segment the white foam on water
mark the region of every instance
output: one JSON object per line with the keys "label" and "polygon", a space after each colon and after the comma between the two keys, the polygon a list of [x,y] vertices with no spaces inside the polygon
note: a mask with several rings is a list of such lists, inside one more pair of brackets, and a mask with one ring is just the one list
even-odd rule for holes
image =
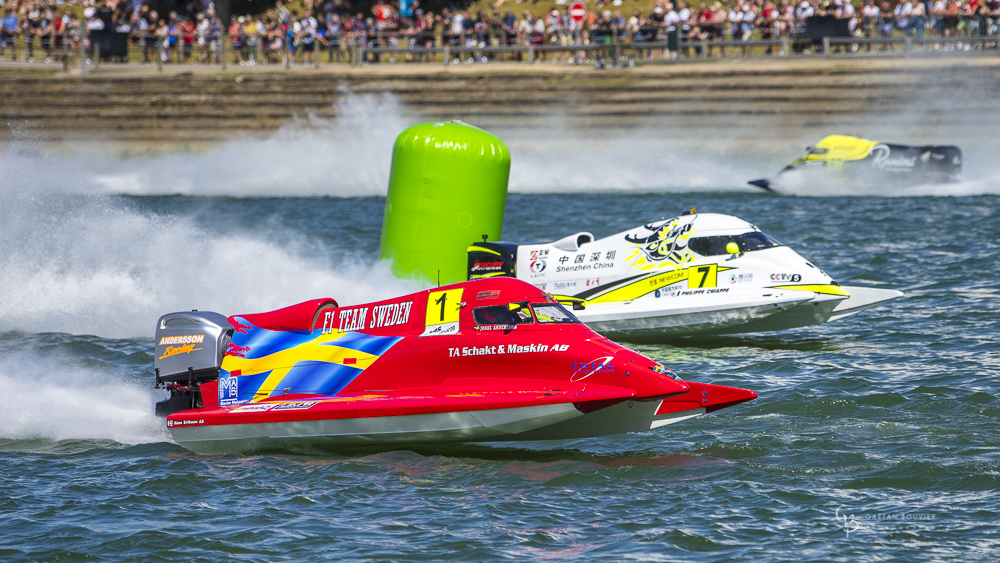
{"label": "white foam on water", "polygon": [[919,184],[910,185],[902,182],[897,182],[891,177],[880,178],[873,175],[871,180],[861,183],[842,182],[834,175],[826,176],[823,170],[815,171],[793,171],[782,174],[774,187],[780,194],[805,197],[871,196],[890,197],[919,197],[923,196],[946,197],[956,197],[1000,194],[1000,172],[974,169],[965,173],[955,182]]}
{"label": "white foam on water", "polygon": [[[1000,163],[995,156],[1000,149],[1000,139],[994,133],[1000,126],[1000,118],[995,111],[985,109],[982,101],[995,98],[993,80],[973,81],[960,90],[950,90],[944,96],[939,88],[913,88],[908,101],[891,111],[877,117],[859,119],[851,125],[803,130],[800,144],[787,155],[787,159],[776,159],[771,173],[754,176],[774,179],[782,166],[805,154],[805,146],[813,145],[826,135],[841,134],[856,136],[887,143],[917,146],[956,145],[963,152],[963,170],[956,182],[913,185],[873,175],[872,180],[861,184],[838,181],[836,177],[820,178],[815,173],[798,177],[781,175],[779,188],[782,192],[798,196],[861,196],[916,197],[922,196],[959,197],[1000,194]],[[951,80],[950,75],[928,71],[923,77],[923,84],[931,85],[940,80]],[[964,114],[954,108],[968,106]],[[765,136],[761,144],[772,144]]]}
{"label": "white foam on water", "polygon": [[[510,191],[517,193],[565,193],[601,191],[676,192],[719,190],[758,191],[745,183],[754,178],[773,177],[807,145],[830,133],[847,133],[907,144],[958,144],[965,154],[965,171],[960,182],[913,187],[863,186],[844,184],[806,185],[788,190],[795,194],[820,196],[893,195],[969,196],[1000,193],[1000,173],[992,156],[1000,147],[994,138],[981,138],[980,130],[927,120],[927,110],[936,107],[932,101],[912,103],[912,109],[869,124],[863,131],[826,130],[815,124],[801,130],[799,141],[786,137],[770,139],[752,131],[736,130],[729,135],[721,122],[710,138],[678,137],[657,126],[577,129],[556,113],[523,125],[514,123],[493,130],[509,146],[512,156]],[[413,115],[391,94],[356,94],[345,90],[333,109],[334,119],[306,116],[266,138],[235,138],[212,148],[126,157],[101,145],[76,145],[57,153],[48,152],[24,133],[6,158],[0,158],[0,177],[10,178],[35,193],[105,193],[139,195],[173,194],[242,197],[326,196],[342,197],[381,196],[386,194],[394,139],[404,128],[424,119]]]}
{"label": "white foam on water", "polygon": [[0,187],[0,238],[0,331],[60,332],[115,337],[151,337],[157,317],[171,311],[198,309],[230,314],[265,311],[312,298],[333,297],[343,304],[374,301],[422,289],[417,283],[395,279],[386,265],[357,259],[335,264],[321,248],[293,240],[280,243],[271,242],[264,234],[245,234],[236,229],[221,234],[206,231],[189,218],[145,214],[124,208],[120,199],[106,196],[47,196]]}
{"label": "white foam on water", "polygon": [[137,151],[130,154],[99,144],[74,144],[54,153],[43,150],[29,137],[20,134],[5,158],[0,159],[0,171],[35,189],[48,192],[101,193],[136,195],[184,195],[241,197],[320,196],[324,195],[344,197],[384,195],[387,189],[393,143],[397,135],[408,125],[395,98],[388,95],[345,95],[335,107],[336,120],[326,120],[310,115],[287,125],[266,139],[238,137],[212,148],[146,153]]}
{"label": "white foam on water", "polygon": [[[236,139],[203,153],[176,153],[123,160],[111,155],[92,154],[87,158],[93,163],[88,182],[99,192],[141,195],[166,194],[243,197],[326,196],[343,197],[386,195],[394,137],[414,121],[405,117],[391,96],[348,96],[338,109],[347,116],[330,122],[313,117],[305,123],[290,124],[268,139]],[[645,128],[601,133],[564,128],[559,120],[552,117],[552,125],[534,137],[514,128],[495,132],[508,145],[512,156],[509,189],[512,193],[647,192],[680,193],[695,191],[758,191],[745,183],[750,179],[772,176],[799,154],[795,150],[781,151],[762,145],[761,139],[715,139],[709,142],[664,137]],[[827,196],[884,195],[970,196],[1000,193],[1000,172],[991,168],[992,160],[978,145],[967,151],[966,170],[959,183],[918,186],[867,186],[829,183],[792,190],[798,195]]]}
{"label": "white foam on water", "polygon": [[[788,162],[800,155],[803,147],[830,133],[851,133],[910,144],[956,143],[965,150],[966,170],[960,183],[902,188],[840,184],[808,185],[788,190],[798,195],[919,195],[962,196],[1000,193],[1000,174],[992,157],[997,143],[944,123],[931,127],[919,108],[872,124],[864,131],[832,130],[817,134],[816,125],[802,130],[800,142],[767,138],[742,130],[727,134],[723,123],[710,138],[678,137],[654,125],[628,128],[576,129],[557,113],[524,125],[513,123],[492,131],[507,143],[512,155],[510,191],[516,193],[565,193],[601,191],[676,192],[723,190],[758,191],[745,183],[751,179],[774,176]],[[19,136],[28,150],[13,150],[0,164],[6,176],[31,184],[35,190],[140,195],[172,194],[241,197],[327,196],[342,197],[386,195],[394,140],[404,128],[426,118],[415,117],[391,94],[356,94],[345,90],[333,109],[334,119],[306,116],[265,138],[236,138],[210,148],[127,157],[99,145],[76,145],[60,153],[49,153],[23,135]]]}
{"label": "white foam on water", "polygon": [[24,352],[0,357],[0,439],[19,440],[111,440],[126,444],[169,441],[163,420],[154,416],[152,391],[149,386],[130,381],[121,375],[82,367],[50,356],[41,356],[36,353]]}
{"label": "white foam on water", "polygon": [[135,195],[164,194],[247,197],[332,195],[341,197],[385,195],[387,187],[394,138],[408,125],[403,119],[396,100],[392,96],[364,95],[345,95],[335,107],[336,120],[331,122],[311,115],[281,128],[276,134],[264,139],[237,138],[205,152],[181,152],[122,160],[95,155],[95,161],[101,163],[94,171],[94,182],[109,192]]}
{"label": "white foam on water", "polygon": [[[326,196],[345,197],[386,195],[394,140],[403,129],[425,119],[410,116],[392,94],[354,94],[346,90],[333,108],[334,120],[310,115],[285,126],[268,138],[235,138],[212,148],[127,156],[99,144],[76,144],[59,153],[47,153],[28,138],[20,137],[29,150],[13,150],[0,164],[12,177],[25,178],[40,190],[137,195],[186,195],[245,197]],[[514,125],[493,131],[511,148],[510,192],[521,193],[600,191],[689,191],[695,189],[745,189],[745,179],[759,173],[750,143],[736,139],[701,142],[666,136],[652,128],[580,130],[569,127],[559,115],[551,115],[527,128]]]}
{"label": "white foam on water", "polygon": [[604,191],[653,192],[675,192],[732,190],[751,191],[744,183],[753,170],[745,158],[743,145],[737,142],[721,141],[711,145],[659,137],[646,130],[619,131],[609,135],[587,134],[556,128],[546,133],[546,138],[532,141],[517,139],[509,143],[512,156],[510,191],[522,193],[566,193]]}

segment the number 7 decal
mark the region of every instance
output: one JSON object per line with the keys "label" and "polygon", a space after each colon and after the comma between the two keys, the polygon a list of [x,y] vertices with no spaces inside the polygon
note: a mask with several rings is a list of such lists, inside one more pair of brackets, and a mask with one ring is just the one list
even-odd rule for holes
{"label": "number 7 decal", "polygon": [[717,270],[718,266],[715,263],[710,265],[692,267],[688,269],[689,276],[688,279],[688,288],[706,288],[717,287]]}

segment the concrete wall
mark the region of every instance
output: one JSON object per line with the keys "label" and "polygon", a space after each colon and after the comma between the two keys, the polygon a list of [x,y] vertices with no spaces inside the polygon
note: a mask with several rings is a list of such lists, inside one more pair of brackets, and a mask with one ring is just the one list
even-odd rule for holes
{"label": "concrete wall", "polygon": [[394,96],[406,120],[459,119],[496,131],[515,125],[520,132],[546,128],[557,117],[562,126],[597,133],[625,128],[644,128],[672,137],[751,139],[757,136],[785,139],[836,132],[866,134],[890,122],[908,121],[917,133],[930,135],[945,126],[977,138],[994,132],[992,117],[1000,107],[1000,59],[989,57],[968,58],[726,61],[599,71],[589,68],[537,64],[532,67],[493,64],[452,67],[388,65],[358,69],[281,71],[268,69],[224,74],[196,67],[172,67],[160,75],[153,69],[118,69],[108,64],[85,79],[61,74],[42,77],[0,75],[0,112],[10,126],[0,131],[0,143],[22,135],[39,141],[89,140],[149,143],[214,142],[237,136],[267,136],[289,122],[315,117],[338,120],[337,102],[352,92]]}

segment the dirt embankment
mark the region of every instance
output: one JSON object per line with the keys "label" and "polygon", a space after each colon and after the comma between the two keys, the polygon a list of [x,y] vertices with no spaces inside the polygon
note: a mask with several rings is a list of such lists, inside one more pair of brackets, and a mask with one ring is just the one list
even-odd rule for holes
{"label": "dirt embankment", "polygon": [[443,67],[390,66],[329,70],[295,69],[289,72],[269,69],[223,73],[208,69],[172,68],[161,74],[150,68],[118,70],[107,66],[85,78],[60,73],[42,76],[0,74],[0,113],[9,125],[0,135],[0,143],[22,135],[45,141],[84,139],[148,143],[213,142],[241,135],[266,136],[289,122],[316,116],[322,121],[338,120],[338,102],[352,94],[392,95],[406,120],[459,119],[487,128],[544,128],[556,117],[562,126],[585,129],[647,127],[666,135],[680,134],[711,138],[767,132],[771,137],[811,129],[849,132],[888,115],[914,113],[931,128],[945,123],[972,131],[992,126],[981,115],[996,115],[1000,105],[1000,58],[981,58],[902,60],[897,59],[730,61],[599,71],[589,68],[540,64]]}

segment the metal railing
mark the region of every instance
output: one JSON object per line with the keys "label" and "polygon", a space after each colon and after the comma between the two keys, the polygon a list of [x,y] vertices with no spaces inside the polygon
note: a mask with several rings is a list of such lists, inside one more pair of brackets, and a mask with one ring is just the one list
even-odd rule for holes
{"label": "metal railing", "polygon": [[917,53],[944,53],[957,51],[965,52],[1000,50],[1000,39],[996,36],[915,37],[908,36],[901,38],[822,38],[821,43],[823,55],[828,58],[835,54],[878,53],[901,53],[906,56]]}
{"label": "metal railing", "polygon": [[780,39],[749,40],[660,41],[563,45],[557,44],[501,46],[482,45],[400,46],[317,41],[299,44],[231,41],[229,37],[213,38],[201,44],[169,44],[160,39],[145,39],[128,44],[124,51],[113,54],[101,53],[100,43],[87,41],[33,42],[10,40],[0,43],[0,58],[19,62],[54,63],[67,71],[80,67],[82,74],[99,69],[101,64],[144,63],[163,69],[164,65],[211,64],[226,69],[228,65],[310,66],[317,68],[324,64],[342,64],[357,67],[376,64],[429,64],[448,65],[479,62],[516,62],[529,64],[547,61],[571,64],[592,64],[599,68],[714,59],[732,57],[793,57],[809,55],[831,57],[862,56],[913,56],[943,53],[1000,53],[1000,38],[994,36],[945,36],[829,37],[814,39],[787,36]]}
{"label": "metal railing", "polygon": [[[485,57],[489,60],[499,60],[502,55],[511,60],[532,63],[549,59],[554,54],[560,55],[557,61],[578,63],[592,62],[597,66],[630,66],[651,62],[670,62],[739,56],[774,56],[787,57],[819,53],[828,58],[835,55],[876,54],[910,55],[925,52],[1000,51],[1000,40],[995,36],[967,37],[823,38],[819,39],[787,38],[772,40],[734,41],[682,41],[674,47],[667,42],[591,44],[587,45],[554,45],[497,47],[483,46],[413,48],[409,47],[366,47],[355,45],[350,60],[354,66],[379,62],[397,63],[403,55],[413,62],[439,62],[447,65],[470,61],[475,62]],[[388,55],[388,61],[382,60],[382,55]]]}

